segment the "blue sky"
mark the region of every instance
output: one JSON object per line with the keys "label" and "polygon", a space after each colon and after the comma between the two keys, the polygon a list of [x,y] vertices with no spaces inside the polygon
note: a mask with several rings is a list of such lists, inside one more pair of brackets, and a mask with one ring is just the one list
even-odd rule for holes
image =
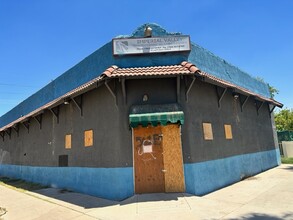
{"label": "blue sky", "polygon": [[130,34],[139,26],[144,23],[151,22],[157,23],[170,32],[180,32],[190,36],[193,42],[205,48],[255,77],[260,77],[278,89],[280,93],[274,98],[281,102],[288,108],[293,108],[293,72],[291,66],[293,62],[293,1],[289,0],[152,0],[145,1],[127,0],[110,0],[104,1],[90,0],[0,0],[0,115],[2,115],[57,77],[116,36],[123,34]]}

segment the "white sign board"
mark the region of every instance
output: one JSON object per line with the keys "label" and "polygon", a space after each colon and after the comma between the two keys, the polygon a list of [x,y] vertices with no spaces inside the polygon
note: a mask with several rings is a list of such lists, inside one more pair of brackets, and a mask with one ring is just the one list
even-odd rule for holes
{"label": "white sign board", "polygon": [[171,35],[169,36],[158,37],[142,38],[121,38],[113,39],[113,54],[116,55],[141,54],[148,53],[175,52],[182,51],[191,51],[190,44],[190,40],[189,36],[175,35]]}

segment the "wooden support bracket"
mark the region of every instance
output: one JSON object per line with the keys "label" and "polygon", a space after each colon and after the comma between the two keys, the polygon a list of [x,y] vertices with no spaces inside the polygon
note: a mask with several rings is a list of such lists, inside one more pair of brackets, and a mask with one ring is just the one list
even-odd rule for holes
{"label": "wooden support bracket", "polygon": [[112,96],[113,96],[115,103],[116,107],[118,107],[117,102],[117,98],[114,92],[111,88],[108,83],[108,81],[105,81],[105,85],[109,91]]}
{"label": "wooden support bracket", "polygon": [[104,84],[104,81],[101,81],[101,80],[96,83],[96,88],[98,88]]}
{"label": "wooden support bracket", "polygon": [[222,107],[221,106],[221,101],[223,98],[227,90],[227,88],[222,88],[222,93],[221,91],[218,91],[220,90],[218,89],[222,87],[216,86],[215,87],[218,100],[218,108]]}
{"label": "wooden support bracket", "polygon": [[[257,112],[257,115],[259,115],[259,111],[263,105],[265,103],[261,101],[257,101],[255,98],[255,104]],[[261,104],[258,104],[259,103]]]}
{"label": "wooden support bracket", "polygon": [[40,114],[38,115],[37,115],[33,117],[35,121],[39,124],[39,128],[42,129],[42,115],[44,114]]}
{"label": "wooden support bracket", "polygon": [[5,135],[4,131],[2,131],[0,132],[0,136],[1,136],[3,141],[4,141],[4,137]]}
{"label": "wooden support bracket", "polygon": [[49,109],[53,115],[57,120],[57,123],[59,123],[59,106]]}
{"label": "wooden support bracket", "polygon": [[177,76],[176,81],[177,87],[176,85],[177,91],[177,102],[180,103],[180,85],[181,81],[180,80],[180,76]]}
{"label": "wooden support bracket", "polygon": [[261,102],[261,104],[258,108],[258,113],[259,111],[264,104],[266,102]]}
{"label": "wooden support bracket", "polygon": [[243,99],[245,100],[241,100],[241,96],[240,99],[241,113],[243,111],[244,107],[247,102],[249,98],[249,96],[247,96]]}
{"label": "wooden support bracket", "polygon": [[80,111],[80,115],[83,116],[83,95],[80,95],[80,96],[73,98],[72,99],[73,102],[79,110]]}
{"label": "wooden support bracket", "polygon": [[271,109],[269,102],[268,104],[267,107],[268,105],[269,117],[271,118],[272,113],[274,110],[276,106],[274,104]]}
{"label": "wooden support bracket", "polygon": [[6,134],[10,137],[8,138],[11,139],[11,128],[9,128],[5,130]]}
{"label": "wooden support bracket", "polygon": [[274,105],[271,110],[269,106],[270,115],[272,112],[273,112],[276,106]]}
{"label": "wooden support bracket", "polygon": [[19,124],[18,123],[16,124],[12,127],[17,134],[18,137],[19,135]]}
{"label": "wooden support bracket", "polygon": [[29,133],[30,120],[29,118],[29,120],[22,122],[22,124],[27,130]]}
{"label": "wooden support bracket", "polygon": [[188,97],[192,87],[195,82],[196,78],[194,75],[192,78],[192,81],[188,87],[188,88],[185,95],[186,102],[188,102]]}
{"label": "wooden support bracket", "polygon": [[127,104],[127,97],[125,83],[125,78],[122,78],[121,81],[122,92],[124,104]]}

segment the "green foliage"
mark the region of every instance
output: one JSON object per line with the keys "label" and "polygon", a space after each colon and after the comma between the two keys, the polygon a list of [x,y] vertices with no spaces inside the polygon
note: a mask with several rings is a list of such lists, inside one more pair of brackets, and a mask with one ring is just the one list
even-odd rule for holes
{"label": "green foliage", "polygon": [[[268,87],[269,87],[269,91],[271,96],[271,98],[275,98],[273,97],[277,94],[279,94],[279,90],[267,83]],[[260,77],[256,77],[257,80],[263,83],[265,83],[264,79]]]}
{"label": "green foliage", "polygon": [[279,94],[279,90],[278,90],[274,87],[269,84],[268,83],[269,91],[272,99],[273,98],[275,98],[273,97],[277,94]]}
{"label": "green foliage", "polygon": [[293,158],[286,158],[282,157],[281,160],[282,163],[285,164],[293,164]]}
{"label": "green foliage", "polygon": [[291,109],[287,109],[287,108],[275,113],[275,122],[277,130],[278,131],[288,131],[293,130],[293,110]]}

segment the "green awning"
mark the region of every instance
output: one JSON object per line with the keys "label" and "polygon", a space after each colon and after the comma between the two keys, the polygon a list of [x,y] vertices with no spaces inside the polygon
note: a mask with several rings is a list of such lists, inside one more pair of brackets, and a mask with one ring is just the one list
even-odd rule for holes
{"label": "green awning", "polygon": [[176,103],[172,104],[168,104],[152,105],[137,105],[133,106],[130,108],[129,119],[129,123],[131,127],[138,127],[136,126],[141,125],[144,127],[148,126],[148,124],[155,126],[159,124],[163,125],[167,125],[169,123],[178,123],[183,124],[184,122],[184,113],[181,107],[181,106]]}
{"label": "green awning", "polygon": [[154,113],[134,114],[130,114],[129,116],[130,126],[133,127],[138,127],[136,126],[141,125],[144,127],[148,126],[148,124],[150,124],[154,126],[156,126],[159,124],[166,126],[168,123],[178,123],[183,124],[184,122],[184,115],[183,111],[178,111],[176,112],[160,112]]}

